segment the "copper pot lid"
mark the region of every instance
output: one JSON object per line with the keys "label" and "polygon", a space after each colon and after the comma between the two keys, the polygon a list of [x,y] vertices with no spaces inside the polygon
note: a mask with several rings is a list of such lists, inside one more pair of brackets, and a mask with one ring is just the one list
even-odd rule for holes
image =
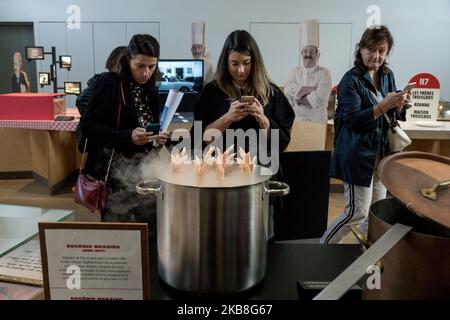
{"label": "copper pot lid", "polygon": [[[412,212],[423,218],[427,219],[446,227],[450,229],[450,158],[445,157],[423,152],[400,152],[385,158],[380,162],[379,167],[380,178],[390,193],[408,208]],[[441,182],[445,182],[442,186],[438,186]],[[433,195],[433,191],[438,191],[434,194]],[[432,200],[433,196],[437,196]]]}

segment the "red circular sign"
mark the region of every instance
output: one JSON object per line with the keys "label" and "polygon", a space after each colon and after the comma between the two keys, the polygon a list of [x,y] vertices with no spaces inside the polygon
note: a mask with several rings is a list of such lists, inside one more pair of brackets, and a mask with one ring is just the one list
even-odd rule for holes
{"label": "red circular sign", "polygon": [[414,89],[422,88],[431,89],[440,89],[440,85],[438,79],[434,76],[432,74],[426,73],[421,73],[414,76],[414,77],[410,79],[409,83],[416,82],[416,85]]}

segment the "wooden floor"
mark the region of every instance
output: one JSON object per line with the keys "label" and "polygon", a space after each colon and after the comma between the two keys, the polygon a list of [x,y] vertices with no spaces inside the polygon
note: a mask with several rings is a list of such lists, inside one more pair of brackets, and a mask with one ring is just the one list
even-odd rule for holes
{"label": "wooden floor", "polygon": [[[74,210],[76,213],[75,217],[76,221],[99,221],[100,217],[98,213],[93,214],[81,205],[74,203],[71,188],[74,182],[53,196],[48,195],[45,187],[31,179],[25,179],[23,180],[0,180],[0,204],[11,204],[60,209]],[[328,225],[341,213],[344,206],[343,193],[330,193],[328,219]]]}

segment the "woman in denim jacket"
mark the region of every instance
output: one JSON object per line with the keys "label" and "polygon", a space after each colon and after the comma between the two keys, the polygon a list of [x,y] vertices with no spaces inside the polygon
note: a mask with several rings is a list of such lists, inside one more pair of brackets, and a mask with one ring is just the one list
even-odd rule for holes
{"label": "woman in denim jacket", "polygon": [[363,233],[367,234],[367,219],[369,208],[371,203],[386,197],[386,189],[380,181],[377,170],[377,166],[380,160],[388,154],[387,130],[389,126],[383,114],[387,113],[390,118],[404,119],[405,111],[403,107],[407,98],[405,92],[397,92],[393,73],[387,66],[386,58],[393,47],[393,39],[388,29],[384,26],[374,26],[366,30],[356,48],[354,67],[345,74],[338,86],[338,106],[334,117],[335,131],[335,146],[330,169],[330,175],[343,181],[344,188],[345,208],[343,212],[326,231],[321,239],[321,243],[339,243],[345,235],[349,233],[351,225],[357,225]]}

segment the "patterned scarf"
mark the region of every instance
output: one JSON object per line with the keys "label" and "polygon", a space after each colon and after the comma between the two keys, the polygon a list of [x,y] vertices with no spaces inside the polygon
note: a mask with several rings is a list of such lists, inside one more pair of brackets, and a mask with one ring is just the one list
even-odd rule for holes
{"label": "patterned scarf", "polygon": [[138,120],[141,127],[146,128],[148,123],[153,123],[153,115],[150,107],[148,94],[145,93],[143,87],[132,80],[130,80],[130,90],[135,108],[138,116]]}

